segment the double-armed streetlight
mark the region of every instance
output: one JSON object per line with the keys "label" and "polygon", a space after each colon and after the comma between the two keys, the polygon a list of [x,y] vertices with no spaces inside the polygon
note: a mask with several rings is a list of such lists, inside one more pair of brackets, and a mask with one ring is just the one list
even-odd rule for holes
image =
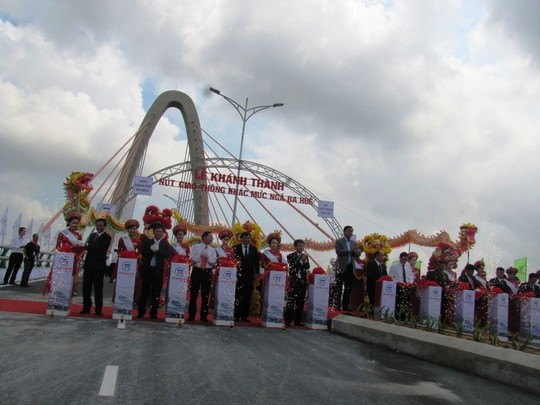
{"label": "double-armed streetlight", "polygon": [[193,199],[183,200],[178,200],[166,194],[163,194],[163,196],[169,199],[175,203],[177,211],[180,211],[180,207],[185,204],[191,201],[193,201]]}
{"label": "double-armed streetlight", "polygon": [[245,129],[246,123],[252,116],[258,112],[269,108],[280,107],[284,105],[284,103],[275,103],[270,105],[266,105],[251,107],[248,108],[248,97],[245,101],[245,106],[240,105],[238,102],[224,95],[217,89],[210,87],[209,90],[214,93],[222,97],[232,105],[236,109],[240,116],[243,123],[241,135],[240,152],[239,154],[236,187],[233,208],[233,214],[231,224],[231,228],[237,219],[236,216],[239,187],[239,181],[241,166]]}

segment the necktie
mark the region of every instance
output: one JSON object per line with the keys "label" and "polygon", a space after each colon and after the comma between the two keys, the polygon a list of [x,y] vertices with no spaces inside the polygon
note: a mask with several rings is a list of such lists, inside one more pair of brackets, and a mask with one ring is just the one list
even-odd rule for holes
{"label": "necktie", "polygon": [[406,276],[405,267],[406,266],[402,265],[403,278],[403,282],[406,283],[407,281]]}
{"label": "necktie", "polygon": [[247,257],[248,255],[248,246],[246,245],[244,245],[244,256]]}
{"label": "necktie", "polygon": [[[202,269],[206,269],[207,263],[207,259],[206,257],[202,257],[201,262],[201,267]],[[203,254],[206,254],[208,245],[205,245],[203,250]]]}

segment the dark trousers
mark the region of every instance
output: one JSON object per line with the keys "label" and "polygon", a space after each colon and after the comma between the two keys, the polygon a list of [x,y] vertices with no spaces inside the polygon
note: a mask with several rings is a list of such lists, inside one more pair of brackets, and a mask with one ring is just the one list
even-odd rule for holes
{"label": "dark trousers", "polygon": [[336,275],[336,302],[339,307],[340,303],[343,310],[350,310],[350,306],[351,290],[353,279],[352,264],[349,264],[344,272],[340,273]]}
{"label": "dark trousers", "polygon": [[142,285],[140,298],[138,304],[138,311],[139,315],[144,315],[146,312],[146,305],[149,293],[151,294],[151,304],[150,315],[157,315],[159,304],[159,297],[161,292],[163,273],[164,270],[156,267],[142,268]]}
{"label": "dark trousers", "polygon": [[207,320],[208,308],[208,302],[211,283],[212,269],[204,269],[194,266],[191,274],[190,293],[190,297],[188,313],[190,318],[194,319],[197,311],[197,302],[199,291],[201,291],[201,303],[200,320]]}
{"label": "dark trousers", "polygon": [[[5,274],[4,279],[4,284],[14,284],[18,272],[20,268],[23,261],[23,253],[15,252],[10,254],[8,267]],[[10,277],[11,274],[11,279]]]}
{"label": "dark trousers", "polygon": [[242,278],[237,281],[235,295],[235,310],[234,312],[235,318],[242,318],[244,319],[249,317],[251,301],[251,297],[253,292],[253,278]]}
{"label": "dark trousers", "polygon": [[28,285],[29,278],[32,270],[34,266],[34,261],[32,261],[28,259],[24,259],[24,270],[22,276],[20,286],[24,286]]}
{"label": "dark trousers", "polygon": [[95,307],[96,311],[101,311],[103,306],[103,292],[104,270],[94,269],[88,269],[84,268],[83,285],[83,309],[89,310],[92,306],[92,289],[94,289]]}
{"label": "dark trousers", "polygon": [[306,282],[302,283],[298,283],[293,286],[292,290],[288,293],[284,316],[286,325],[290,325],[294,319],[294,324],[297,325],[301,324],[302,320],[303,310],[305,303],[306,289]]}

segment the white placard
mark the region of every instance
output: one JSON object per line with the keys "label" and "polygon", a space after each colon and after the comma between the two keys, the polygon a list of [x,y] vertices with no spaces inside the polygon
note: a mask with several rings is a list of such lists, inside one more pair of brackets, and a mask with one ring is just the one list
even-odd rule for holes
{"label": "white placard", "polygon": [[334,202],[330,201],[325,201],[319,200],[318,203],[318,217],[327,218],[332,218],[334,215]]}
{"label": "white placard", "polygon": [[525,337],[529,336],[535,340],[540,339],[540,298],[525,298],[521,300],[520,332],[520,336]]}
{"label": "white placard", "polygon": [[504,336],[508,336],[508,328],[509,306],[509,297],[507,293],[500,294],[496,294],[489,302],[489,307],[488,318],[493,332],[497,332],[497,335]]}
{"label": "white placard", "polygon": [[67,316],[69,313],[72,295],[73,279],[73,269],[75,257],[75,253],[57,252],[54,256],[52,277],[51,282],[51,289],[48,301],[46,314],[49,315]]}
{"label": "white placard", "polygon": [[261,325],[267,327],[282,327],[283,323],[285,289],[287,273],[282,271],[270,271],[268,276],[264,282],[264,295],[262,313],[262,320]]}
{"label": "white placard", "polygon": [[306,322],[305,326],[312,329],[327,329],[328,319],[328,304],[330,280],[330,275],[320,275],[316,274],[314,278],[314,284],[309,284],[308,289],[308,308],[306,316]]}
{"label": "white placard", "polygon": [[397,288],[396,281],[385,281],[376,281],[376,287],[375,308],[381,311],[381,315],[386,316],[386,315],[393,316],[395,311],[396,296],[396,292]]}
{"label": "white placard", "polygon": [[214,306],[213,323],[216,325],[225,325],[229,326],[234,319],[234,309],[235,299],[236,279],[237,269],[232,267],[221,267],[219,271],[219,275],[216,280]]}
{"label": "white placard", "polygon": [[428,317],[434,320],[438,320],[441,314],[442,294],[442,288],[439,286],[429,286],[427,287],[421,288],[421,297],[419,317],[419,321],[422,322]]}
{"label": "white placard", "polygon": [[115,215],[116,213],[116,206],[113,204],[101,203],[97,203],[96,206],[96,212],[98,213],[103,211],[107,211],[111,213],[111,215]]}
{"label": "white placard", "polygon": [[472,333],[474,330],[475,302],[475,290],[459,290],[456,296],[455,305],[454,322],[461,322],[463,325],[463,329],[465,332]]}
{"label": "white placard", "polygon": [[133,258],[119,258],[117,265],[117,272],[115,292],[115,301],[113,307],[113,319],[118,319],[131,320],[132,318],[135,280],[137,271],[137,259]]}
{"label": "white placard", "polygon": [[189,267],[188,263],[171,262],[167,299],[165,321],[169,323],[184,323],[184,314],[188,304],[187,301],[187,291],[189,272]]}
{"label": "white placard", "polygon": [[140,195],[144,195],[151,196],[152,194],[152,186],[153,184],[152,177],[135,176],[134,178],[133,185],[133,194]]}

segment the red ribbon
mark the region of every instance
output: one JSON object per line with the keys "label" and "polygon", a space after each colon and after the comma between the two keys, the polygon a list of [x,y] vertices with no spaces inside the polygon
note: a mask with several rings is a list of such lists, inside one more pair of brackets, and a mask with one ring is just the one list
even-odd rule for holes
{"label": "red ribbon", "polygon": [[270,271],[279,271],[286,272],[287,270],[287,265],[283,263],[278,263],[270,262],[267,267],[267,268],[262,275],[257,278],[254,282],[254,286],[255,285],[259,284],[262,280],[264,280],[269,277]]}
{"label": "red ribbon", "polygon": [[317,267],[312,270],[312,271],[308,276],[308,283],[312,285],[314,284],[315,276],[315,275],[319,275],[326,274],[326,273],[321,267]]}
{"label": "red ribbon", "polygon": [[458,285],[458,289],[463,290],[468,290],[470,286],[469,283],[463,281],[459,281]]}
{"label": "red ribbon", "polygon": [[136,259],[138,258],[138,254],[136,251],[132,251],[124,250],[118,254],[118,257],[121,258]]}
{"label": "red ribbon", "polygon": [[178,263],[188,263],[189,261],[188,257],[184,255],[181,255],[177,254],[172,258],[171,262]]}
{"label": "red ribbon", "polygon": [[376,281],[381,281],[379,282],[386,281],[393,281],[393,278],[391,276],[385,275],[387,276],[382,276]]}
{"label": "red ribbon", "polygon": [[420,281],[420,285],[422,288],[431,287],[439,287],[439,284],[436,282],[432,280],[428,280],[422,279]]}

